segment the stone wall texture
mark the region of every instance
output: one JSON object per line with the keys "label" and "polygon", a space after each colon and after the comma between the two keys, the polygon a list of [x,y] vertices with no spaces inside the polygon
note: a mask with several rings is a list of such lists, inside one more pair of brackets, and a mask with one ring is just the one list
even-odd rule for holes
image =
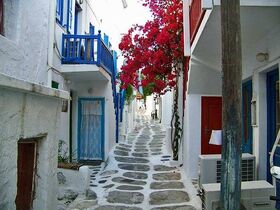
{"label": "stone wall texture", "polygon": [[21,92],[3,88],[0,87],[0,159],[0,210],[16,210],[15,201],[17,190],[17,159],[18,149],[17,144],[19,139],[37,138],[37,171],[35,177],[35,197],[33,203],[33,210],[48,210],[56,208],[56,190],[57,180],[56,175],[58,142],[57,135],[57,128],[59,124],[59,119],[58,117],[61,110],[61,104],[60,99]]}

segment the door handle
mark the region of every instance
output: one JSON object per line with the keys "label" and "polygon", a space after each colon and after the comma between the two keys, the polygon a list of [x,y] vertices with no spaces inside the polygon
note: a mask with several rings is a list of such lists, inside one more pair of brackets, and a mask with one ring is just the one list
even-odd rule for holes
{"label": "door handle", "polygon": [[211,131],[213,130],[206,128],[205,127],[205,132],[206,134]]}

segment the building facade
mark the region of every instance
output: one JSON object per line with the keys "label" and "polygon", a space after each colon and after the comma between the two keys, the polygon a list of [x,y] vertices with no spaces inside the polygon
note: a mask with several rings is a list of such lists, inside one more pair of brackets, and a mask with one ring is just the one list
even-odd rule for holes
{"label": "building facade", "polygon": [[0,209],[6,210],[21,209],[38,209],[47,210],[56,208],[56,176],[58,141],[61,109],[62,101],[69,101],[69,96],[68,92],[54,89],[48,86],[48,78],[49,60],[48,56],[49,40],[48,34],[50,25],[49,20],[51,16],[49,1],[20,1],[0,0],[0,7],[0,120],[1,118],[0,141],[1,146],[0,155],[0,176],[2,177],[0,181]]}
{"label": "building facade", "polygon": [[[266,180],[272,184],[269,163],[269,155],[275,140],[279,127],[279,109],[278,105],[279,93],[279,88],[280,24],[280,6],[279,1],[268,0],[268,1],[245,1],[240,1],[241,21],[242,63],[242,152],[253,154],[256,158],[256,177],[260,180]],[[185,25],[186,33],[188,33],[190,46],[190,56],[188,72],[187,91],[186,97],[184,139],[184,167],[187,174],[193,178],[198,178],[199,164],[198,166],[199,155],[217,154],[221,154],[221,145],[214,145],[209,142],[212,130],[222,130],[222,74],[221,63],[222,59],[221,46],[221,32],[220,1],[196,0],[187,3],[184,11],[188,21]]]}
{"label": "building facade", "polygon": [[54,46],[52,53],[52,67],[49,73],[52,83],[57,85],[59,89],[70,91],[72,101],[68,105],[68,110],[61,114],[61,125],[60,140],[66,142],[68,146],[70,159],[81,162],[104,160],[116,141],[116,132],[111,132],[117,129],[116,124],[117,96],[115,82],[117,71],[117,55],[112,49],[111,40],[108,35],[101,31],[105,27],[102,21],[102,14],[97,10],[98,6],[98,2],[86,1],[64,0],[58,0],[55,5],[56,11],[53,22],[55,23],[52,35]]}
{"label": "building facade", "polygon": [[19,209],[34,209],[47,210],[56,208],[58,146],[59,142],[65,142],[67,146],[67,154],[70,160],[80,162],[103,161],[117,140],[118,131],[116,124],[118,116],[117,110],[118,104],[115,80],[117,73],[117,55],[112,49],[111,38],[101,30],[107,27],[102,22],[102,12],[96,11],[95,2],[85,0],[29,1],[0,0],[0,109],[1,127],[0,141],[1,145],[0,158],[0,174],[2,178],[0,182],[0,209],[6,210]]}

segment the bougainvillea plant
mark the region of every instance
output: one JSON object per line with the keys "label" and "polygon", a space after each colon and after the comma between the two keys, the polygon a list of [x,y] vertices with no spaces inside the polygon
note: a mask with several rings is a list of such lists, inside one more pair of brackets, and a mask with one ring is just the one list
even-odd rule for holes
{"label": "bougainvillea plant", "polygon": [[[130,85],[138,89],[140,85],[143,87],[149,86],[152,92],[161,95],[173,89],[175,93],[173,110],[172,127],[175,127],[175,132],[173,136],[173,153],[174,159],[178,158],[178,140],[181,131],[178,111],[178,89],[177,85],[179,75],[182,70],[182,66],[184,61],[183,44],[183,4],[182,0],[141,0],[144,6],[148,7],[150,9],[152,16],[152,20],[147,21],[144,25],[135,25],[130,28],[127,33],[123,35],[121,42],[119,47],[125,60],[125,65],[122,66],[120,76],[121,86],[124,90]],[[141,75],[141,82],[139,82],[139,75]]]}

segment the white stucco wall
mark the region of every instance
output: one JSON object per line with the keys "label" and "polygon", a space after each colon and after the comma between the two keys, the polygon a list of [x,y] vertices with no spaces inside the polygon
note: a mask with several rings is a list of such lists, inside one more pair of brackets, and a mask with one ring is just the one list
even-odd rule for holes
{"label": "white stucco wall", "polygon": [[[253,127],[253,154],[256,155],[257,167],[257,173],[258,179],[266,179],[267,155],[267,122],[266,73],[279,65],[280,49],[280,43],[279,39],[280,35],[280,21],[273,28],[269,28],[265,34],[256,42],[250,44],[243,42],[242,57],[242,77],[243,81],[252,78],[253,82],[253,96],[256,100],[257,110],[257,125]],[[197,157],[200,152],[200,132],[201,128],[200,121],[200,113],[201,105],[199,97],[202,95],[221,95],[221,91],[222,85],[220,67],[215,70],[201,63],[194,58],[191,61],[191,67],[189,77],[187,104],[187,118],[185,121],[185,128],[187,131],[187,136],[184,141],[188,144],[183,147],[186,149],[184,160],[187,164],[184,164],[185,170],[191,177],[197,177]],[[269,60],[262,62],[256,61],[256,55],[261,52],[268,53],[269,55]],[[208,66],[216,67],[216,62],[212,63],[210,62]]]}
{"label": "white stucco wall", "polygon": [[195,60],[191,60],[190,63],[189,81],[188,84],[188,93],[191,94],[200,94],[221,95],[222,91],[222,85],[221,72],[212,69],[200,63]]}
{"label": "white stucco wall", "polygon": [[192,178],[197,178],[198,174],[198,157],[201,153],[201,96],[221,96],[222,92],[222,81],[220,72],[207,67],[204,65],[195,61],[191,61],[191,68],[189,74],[188,93],[186,97],[185,115],[184,124],[184,141],[183,148],[184,152],[183,157],[184,171],[185,169],[186,174]]}
{"label": "white stucco wall", "polygon": [[145,115],[151,116],[151,113],[154,111],[155,107],[155,103],[153,97],[153,95],[149,95],[151,96],[147,96],[146,99],[146,110]]}
{"label": "white stucco wall", "polygon": [[253,128],[253,154],[256,155],[257,173],[258,179],[266,179],[267,165],[267,156],[264,154],[267,154],[267,87],[266,80],[267,78],[266,73],[271,70],[273,70],[280,67],[280,58],[275,60],[267,63],[267,65],[255,70],[252,78],[253,82],[253,98],[256,102],[256,124]]}
{"label": "white stucco wall", "polygon": [[187,175],[192,178],[196,178],[198,174],[198,156],[200,155],[201,151],[201,95],[195,94],[188,94],[186,98],[185,116],[184,131],[184,146],[183,151],[184,149],[183,164],[184,170]]}
{"label": "white stucco wall", "polygon": [[[242,64],[243,72],[242,76],[243,80],[250,78],[252,78],[253,86],[253,97],[256,101],[257,111],[256,110],[257,120],[257,125],[253,127],[253,154],[256,155],[257,169],[257,175],[258,179],[266,179],[267,165],[267,100],[267,96],[266,77],[266,73],[278,67],[279,69],[280,45],[280,23],[273,28],[267,31],[266,36],[261,37],[259,41],[252,46],[250,46],[243,51],[243,62]],[[256,55],[260,52],[264,52],[269,54],[269,60],[262,62],[256,61]]]}
{"label": "white stucco wall", "polygon": [[171,119],[172,115],[173,99],[173,91],[170,91],[161,96],[162,102],[162,116],[161,123],[165,126],[170,126]]}
{"label": "white stucco wall", "polygon": [[47,59],[48,37],[48,29],[49,1],[39,0],[21,1],[11,0],[4,0],[5,11],[4,12],[5,16],[4,33],[6,37],[0,36],[0,72],[12,76],[22,79],[46,85],[47,83]]}
{"label": "white stucco wall", "polygon": [[[101,81],[83,82],[71,84],[71,89],[73,89],[73,107],[72,124],[73,128],[72,137],[72,141],[73,151],[77,149],[77,140],[78,118],[77,120],[78,114],[77,110],[78,106],[78,97],[86,97],[90,98],[99,97],[104,97],[105,99],[105,139],[104,158],[107,158],[109,152],[115,144],[116,140],[115,133],[115,127],[116,125],[115,120],[115,116],[113,100],[111,82],[105,80]],[[87,92],[91,87],[92,93]]]}
{"label": "white stucco wall", "polygon": [[[56,46],[53,51],[53,66],[55,70],[52,73],[52,79],[60,84],[58,88],[69,91],[73,90],[73,104],[72,127],[72,149],[75,154],[73,158],[76,158],[77,152],[77,101],[78,97],[105,97],[105,149],[105,158],[115,142],[115,117],[113,103],[112,90],[110,81],[105,81],[97,80],[97,78],[92,77],[91,79],[83,77],[83,72],[80,73],[79,77],[81,80],[77,80],[73,81],[61,72],[62,66],[61,62],[62,48],[62,33],[67,34],[66,29],[56,22],[55,27],[54,42]],[[79,4],[81,8],[78,19],[78,27],[77,34],[83,35],[89,33],[89,28],[90,22],[95,28],[95,33],[96,35],[101,28],[102,17],[102,13],[98,12],[97,1],[83,1],[83,3]],[[61,120],[60,139],[64,140],[68,143],[69,137],[69,116],[70,114],[68,109],[68,113],[61,113]],[[93,92],[89,94],[88,91],[89,87],[93,89]],[[72,66],[79,70],[80,64]],[[73,8],[73,24],[74,22],[74,14],[75,6]],[[103,38],[104,30],[101,33]],[[74,5],[76,1],[72,0]]]}
{"label": "white stucco wall", "polygon": [[59,124],[59,114],[61,110],[61,103],[58,98],[36,95],[18,90],[8,89],[0,87],[0,119],[0,132],[1,136],[0,147],[0,176],[2,177],[0,180],[0,210],[16,210],[15,201],[17,190],[17,143],[19,139],[35,138],[39,136],[41,137],[37,139],[37,144],[38,148],[37,153],[37,172],[35,176],[35,198],[33,202],[33,210],[47,210],[56,208],[56,186],[57,180],[56,176],[57,158],[57,152],[58,148],[57,139],[58,139],[57,128]]}

